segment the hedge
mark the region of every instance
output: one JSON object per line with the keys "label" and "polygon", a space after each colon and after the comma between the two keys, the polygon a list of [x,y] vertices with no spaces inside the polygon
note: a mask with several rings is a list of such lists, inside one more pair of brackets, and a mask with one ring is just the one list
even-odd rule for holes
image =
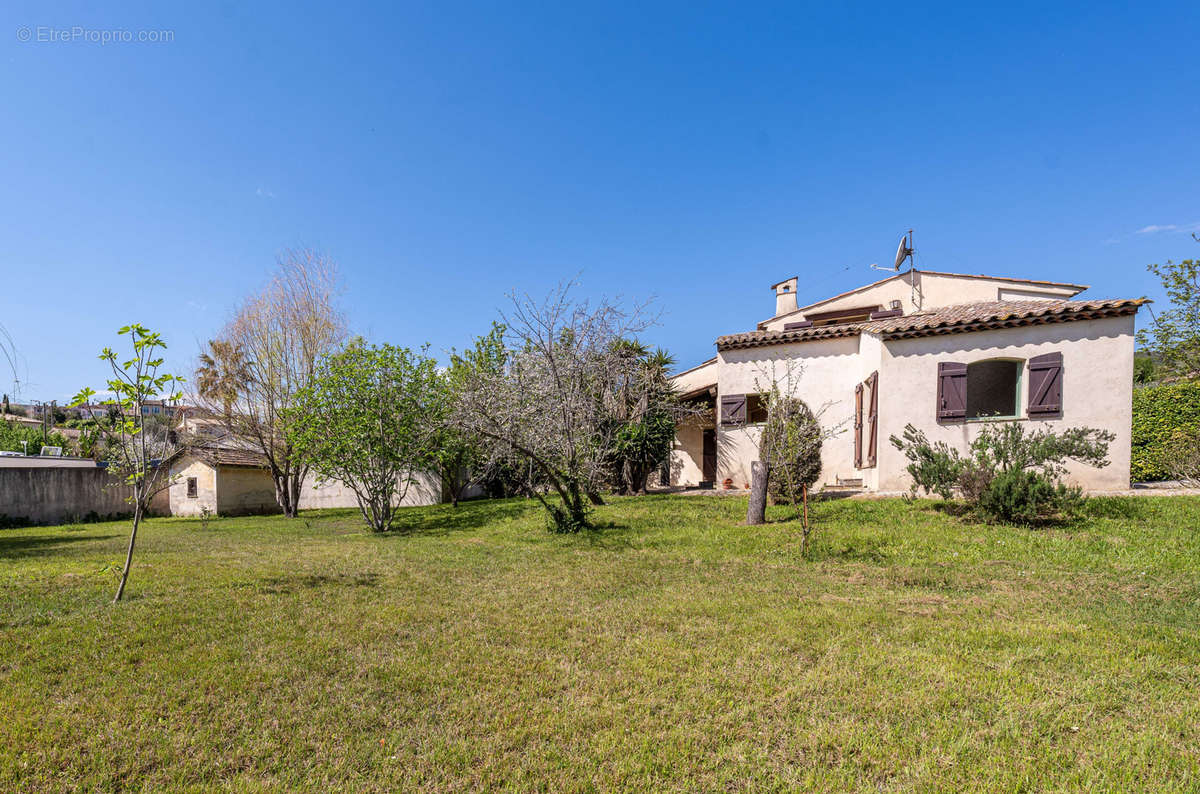
{"label": "hedge", "polygon": [[1175,431],[1181,429],[1200,429],[1200,382],[1179,382],[1135,389],[1133,395],[1131,478],[1134,482],[1168,479],[1169,475],[1163,461],[1163,453],[1166,443]]}

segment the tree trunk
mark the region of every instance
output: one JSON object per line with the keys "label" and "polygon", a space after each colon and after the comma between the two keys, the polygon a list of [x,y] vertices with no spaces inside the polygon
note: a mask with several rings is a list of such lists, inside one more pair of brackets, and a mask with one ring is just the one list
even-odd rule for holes
{"label": "tree trunk", "polygon": [[810,530],[808,511],[808,487],[806,483],[803,487],[803,519],[801,549],[801,557],[806,558],[808,549]]}
{"label": "tree trunk", "polygon": [[592,505],[597,506],[603,506],[605,503],[602,497],[596,492],[589,489],[586,494]]}
{"label": "tree trunk", "polygon": [[766,464],[760,461],[753,461],[752,466],[751,489],[746,524],[751,525],[760,525],[765,523],[765,513],[767,494],[768,468]]}
{"label": "tree trunk", "polygon": [[113,600],[114,604],[122,599],[130,571],[135,545],[137,532],[139,527],[142,512],[139,498],[135,504],[135,510],[133,520],[133,524],[128,546],[126,559],[117,591]]}

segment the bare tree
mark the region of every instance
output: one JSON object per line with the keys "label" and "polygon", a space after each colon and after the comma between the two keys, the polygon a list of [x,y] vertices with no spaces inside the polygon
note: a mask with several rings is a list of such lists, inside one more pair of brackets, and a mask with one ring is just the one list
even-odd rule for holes
{"label": "bare tree", "polygon": [[310,249],[284,251],[278,260],[276,272],[264,290],[247,298],[204,354],[196,373],[200,401],[213,413],[221,416],[231,433],[265,455],[274,482],[276,498],[285,516],[296,517],[300,490],[308,469],[287,438],[297,392],[310,383],[320,357],[337,349],[346,337],[345,319],[336,304],[339,289],[336,266],[330,259]]}
{"label": "bare tree", "polygon": [[575,531],[588,526],[588,503],[602,503],[598,494],[608,475],[608,457],[619,423],[613,421],[606,395],[614,394],[631,360],[616,342],[633,338],[652,323],[645,304],[627,308],[606,299],[594,304],[573,301],[569,294],[574,282],[564,282],[541,301],[524,294],[512,294],[512,308],[503,315],[504,335],[503,368],[497,371],[482,368],[466,374],[453,408],[453,421],[464,430],[492,440],[530,462],[561,502],[555,505],[540,488],[531,490],[548,511],[558,531]]}

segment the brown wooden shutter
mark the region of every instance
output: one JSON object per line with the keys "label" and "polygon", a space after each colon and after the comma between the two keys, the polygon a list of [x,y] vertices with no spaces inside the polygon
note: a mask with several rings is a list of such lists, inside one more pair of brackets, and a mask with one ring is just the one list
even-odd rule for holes
{"label": "brown wooden shutter", "polygon": [[863,416],[863,384],[859,383],[855,388],[854,440],[854,464],[855,468],[862,468],[862,438]]}
{"label": "brown wooden shutter", "polygon": [[723,395],[721,398],[721,423],[725,425],[744,424],[746,420],[746,395],[743,394],[739,395]]}
{"label": "brown wooden shutter", "polygon": [[1032,416],[1056,415],[1062,413],[1063,371],[1062,353],[1055,352],[1029,358],[1029,372],[1028,413]]}
{"label": "brown wooden shutter", "polygon": [[878,371],[872,373],[867,382],[870,389],[870,397],[868,417],[868,433],[867,464],[868,468],[876,466],[877,454],[878,420]]}
{"label": "brown wooden shutter", "polygon": [[967,364],[952,362],[939,362],[938,370],[937,419],[942,420],[964,419],[966,415],[966,396]]}

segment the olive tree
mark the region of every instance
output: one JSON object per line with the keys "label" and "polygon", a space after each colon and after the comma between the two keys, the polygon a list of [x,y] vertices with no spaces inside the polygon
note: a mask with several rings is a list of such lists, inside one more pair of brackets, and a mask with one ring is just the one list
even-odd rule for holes
{"label": "olive tree", "polygon": [[439,423],[444,409],[436,362],[425,354],[390,345],[368,346],[358,338],[341,351],[324,357],[318,364],[309,383],[298,391],[287,416],[288,440],[298,462],[324,479],[339,479],[353,491],[364,519],[372,531],[383,532],[392,528],[396,508],[422,474],[435,470]]}
{"label": "olive tree", "polygon": [[[110,475],[131,489],[129,500],[133,509],[132,523],[126,555],[114,601],[119,601],[123,596],[130,573],[139,526],[155,495],[170,486],[169,468],[166,461],[181,448],[180,439],[173,428],[172,407],[181,398],[178,388],[183,379],[172,374],[160,373],[164,360],[159,353],[167,347],[160,335],[137,323],[120,328],[118,334],[129,339],[132,355],[125,360],[109,347],[104,348],[99,357],[108,363],[112,375],[106,382],[108,396],[95,401],[108,407],[114,419],[109,428],[102,455]],[[87,404],[98,392],[84,387],[73,399],[73,405]],[[150,401],[161,403],[165,410],[156,416],[144,409]]]}

